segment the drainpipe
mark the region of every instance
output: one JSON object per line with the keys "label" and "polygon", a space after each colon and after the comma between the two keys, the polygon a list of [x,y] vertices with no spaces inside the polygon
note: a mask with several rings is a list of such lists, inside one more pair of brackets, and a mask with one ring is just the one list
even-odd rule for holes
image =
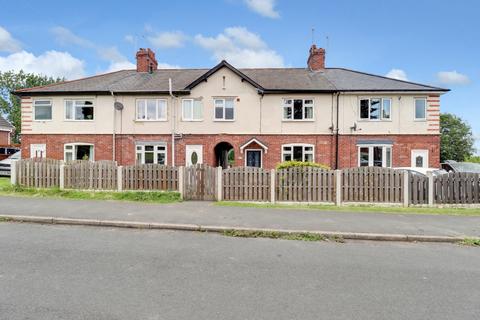
{"label": "drainpipe", "polygon": [[175,106],[176,96],[173,95],[172,86],[172,80],[173,79],[169,78],[169,93],[172,99],[172,112],[173,120],[172,131],[171,142],[172,162],[172,166],[176,167],[175,166],[175,138],[176,118],[176,110]]}
{"label": "drainpipe", "polygon": [[114,112],[113,116],[113,120],[112,139],[112,161],[115,161],[116,155],[116,112],[115,105],[116,99],[114,95],[114,92],[111,90],[110,92],[114,100],[114,105],[113,112]]}
{"label": "drainpipe", "polygon": [[340,92],[337,92],[336,95],[337,96],[336,103],[336,135],[335,133],[336,137],[335,154],[336,158],[335,163],[335,169],[338,169],[339,167],[339,100]]}

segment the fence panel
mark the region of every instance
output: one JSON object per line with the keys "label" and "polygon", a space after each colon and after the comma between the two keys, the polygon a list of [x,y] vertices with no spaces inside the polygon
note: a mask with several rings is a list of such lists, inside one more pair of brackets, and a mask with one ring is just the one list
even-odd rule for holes
{"label": "fence panel", "polygon": [[146,164],[142,165],[136,165],[126,166],[122,168],[123,186],[123,190],[178,190],[178,169],[179,168],[156,164]]}
{"label": "fence panel", "polygon": [[222,181],[223,195],[223,200],[258,201],[270,201],[270,172],[261,168],[243,167],[238,167],[234,168],[223,170],[223,177]]}
{"label": "fence panel", "polygon": [[282,201],[305,202],[334,202],[334,171],[310,167],[298,167],[296,168],[281,169],[276,171],[275,183],[276,189],[276,201]]}
{"label": "fence panel", "polygon": [[435,203],[442,204],[469,204],[480,203],[480,174],[474,173],[449,173],[434,177],[434,187]]}
{"label": "fence panel", "polygon": [[42,188],[59,187],[60,167],[62,161],[58,160],[38,158],[32,158],[30,159],[23,159],[16,162],[16,171],[10,174],[17,174],[17,184],[27,187]]}
{"label": "fence panel", "polygon": [[428,177],[422,175],[416,174],[412,174],[410,171],[409,175],[410,189],[410,204],[428,204]]}
{"label": "fence panel", "polygon": [[390,168],[372,167],[361,167],[357,168],[351,168],[342,170],[341,177],[342,175],[342,191],[342,202],[359,202],[382,203],[399,203],[403,201],[403,185],[402,172]]}
{"label": "fence panel", "polygon": [[65,172],[64,176],[65,180],[65,188],[73,189],[98,190],[117,190],[117,166],[115,161],[98,161],[94,162],[83,160],[70,162],[64,166]]}
{"label": "fence panel", "polygon": [[185,167],[184,178],[184,199],[189,200],[215,200],[216,196],[217,176],[217,169],[213,167],[209,166],[205,164],[197,164],[197,165]]}

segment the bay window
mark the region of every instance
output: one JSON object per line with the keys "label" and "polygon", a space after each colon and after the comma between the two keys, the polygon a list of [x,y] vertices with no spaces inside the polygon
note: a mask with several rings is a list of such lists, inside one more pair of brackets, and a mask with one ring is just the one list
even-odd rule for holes
{"label": "bay window", "polygon": [[289,144],[282,146],[282,161],[293,161],[310,162],[314,162],[314,146],[307,144]]}
{"label": "bay window", "polygon": [[314,104],[312,99],[284,99],[283,112],[283,120],[312,120],[314,115],[313,111]]}
{"label": "bay window", "polygon": [[361,98],[359,108],[360,119],[365,120],[391,120],[391,108],[392,100],[389,98]]}
{"label": "bay window", "polygon": [[167,121],[167,101],[164,99],[138,99],[136,102],[136,119],[142,121]]}
{"label": "bay window", "polygon": [[361,167],[373,166],[380,167],[391,167],[392,157],[392,147],[389,145],[359,145],[358,148],[358,165]]}
{"label": "bay window", "polygon": [[234,99],[232,98],[217,98],[215,99],[214,100],[214,113],[215,111],[214,118],[216,120],[220,120],[233,121],[234,119]]}
{"label": "bay window", "polygon": [[78,121],[90,121],[94,120],[94,109],[93,100],[85,100],[65,100],[65,120]]}
{"label": "bay window", "polygon": [[182,120],[185,121],[199,121],[203,120],[203,105],[201,100],[191,99],[183,99],[182,102]]}
{"label": "bay window", "polygon": [[167,148],[166,144],[155,145],[153,144],[147,144],[143,145],[136,145],[136,164],[156,164],[167,165]]}

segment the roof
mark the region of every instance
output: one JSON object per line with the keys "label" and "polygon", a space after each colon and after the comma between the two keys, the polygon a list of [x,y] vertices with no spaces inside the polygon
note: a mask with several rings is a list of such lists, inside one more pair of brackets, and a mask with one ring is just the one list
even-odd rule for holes
{"label": "roof", "polygon": [[3,118],[1,114],[0,115],[0,129],[5,129],[5,128],[10,130],[14,128],[7,120]]}
{"label": "roof", "polygon": [[19,95],[38,94],[83,94],[87,93],[108,94],[112,91],[116,93],[167,93],[169,89],[169,79],[172,79],[172,91],[178,94],[186,93],[220,69],[224,67],[228,68],[253,86],[265,93],[286,92],[360,92],[364,91],[395,92],[445,92],[450,90],[421,84],[393,79],[343,68],[327,68],[322,71],[312,71],[307,68],[235,68],[226,61],[222,61],[212,69],[159,69],[151,73],[138,72],[134,70],[123,70],[76,80],[63,82],[44,86],[18,90],[14,93]]}

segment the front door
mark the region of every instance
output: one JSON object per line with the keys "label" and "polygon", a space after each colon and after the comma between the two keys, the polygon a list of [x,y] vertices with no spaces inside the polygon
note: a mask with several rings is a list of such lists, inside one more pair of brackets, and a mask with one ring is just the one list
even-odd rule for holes
{"label": "front door", "polygon": [[412,150],[411,153],[411,167],[426,168],[430,167],[429,166],[428,154],[428,150]]}
{"label": "front door", "polygon": [[186,145],[186,166],[189,166],[203,163],[203,146],[201,145]]}
{"label": "front door", "polygon": [[261,168],[262,166],[262,151],[260,150],[246,150],[246,166],[249,167],[254,167]]}

